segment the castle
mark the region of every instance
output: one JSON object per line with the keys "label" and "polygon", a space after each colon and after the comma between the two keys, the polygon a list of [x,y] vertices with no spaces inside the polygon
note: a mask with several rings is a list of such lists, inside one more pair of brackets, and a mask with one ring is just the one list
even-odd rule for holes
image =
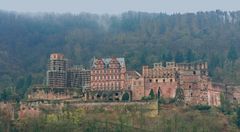
{"label": "castle", "polygon": [[141,74],[136,71],[127,71],[127,67],[124,58],[118,58],[114,57],[110,58],[93,58],[90,69],[86,69],[81,66],[76,66],[70,65],[68,59],[64,58],[64,54],[55,53],[50,55],[50,59],[48,64],[48,68],[46,78],[46,86],[38,85],[33,86],[31,91],[28,95],[28,101],[35,101],[58,100],[72,100],[77,99],[80,101],[90,101],[95,102],[100,101],[141,101],[144,97],[148,97],[152,91],[155,97],[160,96],[165,99],[170,99],[175,98],[177,88],[182,89],[184,96],[184,102],[186,105],[201,104],[205,104],[215,106],[220,106],[220,95],[224,88],[217,84],[213,84],[208,75],[208,63],[203,61],[190,63],[177,63],[173,62],[159,63],[154,63],[153,66],[143,66]]}

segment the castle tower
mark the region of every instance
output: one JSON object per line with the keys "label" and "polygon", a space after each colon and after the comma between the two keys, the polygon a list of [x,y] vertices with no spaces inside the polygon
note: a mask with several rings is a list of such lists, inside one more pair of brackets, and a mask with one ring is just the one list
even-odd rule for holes
{"label": "castle tower", "polygon": [[51,88],[65,88],[67,84],[67,67],[68,69],[67,59],[65,59],[63,54],[55,53],[54,53],[50,55],[50,59],[48,64],[47,77],[47,86]]}

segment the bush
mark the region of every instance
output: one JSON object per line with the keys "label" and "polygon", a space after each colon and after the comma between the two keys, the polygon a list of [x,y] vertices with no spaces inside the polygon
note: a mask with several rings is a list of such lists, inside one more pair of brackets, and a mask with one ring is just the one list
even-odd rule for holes
{"label": "bush", "polygon": [[143,96],[141,100],[145,100],[146,101],[151,100],[151,97],[149,96],[144,96],[144,98]]}
{"label": "bush", "polygon": [[238,107],[237,110],[237,118],[236,123],[239,129],[240,127],[240,107]]}
{"label": "bush", "polygon": [[193,106],[194,109],[202,111],[203,110],[207,110],[211,109],[211,106],[207,105],[205,105],[199,104],[201,105],[197,105]]}

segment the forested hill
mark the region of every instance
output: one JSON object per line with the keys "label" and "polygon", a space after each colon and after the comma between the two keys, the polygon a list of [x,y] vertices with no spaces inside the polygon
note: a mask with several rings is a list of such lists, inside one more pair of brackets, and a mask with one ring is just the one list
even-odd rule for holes
{"label": "forested hill", "polygon": [[126,58],[128,69],[134,69],[141,70],[142,65],[146,64],[150,65],[154,62],[175,60],[178,62],[204,60],[208,60],[210,73],[214,80],[220,82],[235,83],[240,81],[240,62],[238,56],[240,49],[240,12],[223,12],[219,11],[204,12],[181,14],[174,14],[170,15],[161,13],[127,12],[116,16],[88,14],[87,13],[77,14],[28,14],[0,11],[0,88],[13,87],[17,85],[17,89],[26,89],[32,83],[43,83],[48,58],[50,53],[55,52],[63,53],[76,64],[82,64],[89,67],[90,63],[90,59],[94,56],[99,57],[122,56]]}

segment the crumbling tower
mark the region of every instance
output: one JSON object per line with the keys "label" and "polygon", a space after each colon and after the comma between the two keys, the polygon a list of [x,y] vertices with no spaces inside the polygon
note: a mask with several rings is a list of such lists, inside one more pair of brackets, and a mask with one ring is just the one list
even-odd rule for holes
{"label": "crumbling tower", "polygon": [[72,67],[67,70],[67,87],[72,88],[78,88],[85,89],[90,87],[90,70],[85,69],[81,66],[76,65]]}
{"label": "crumbling tower", "polygon": [[47,77],[47,86],[51,88],[65,88],[67,85],[67,67],[68,69],[67,59],[65,59],[63,54],[55,53],[54,53],[50,55],[50,60],[48,64]]}

